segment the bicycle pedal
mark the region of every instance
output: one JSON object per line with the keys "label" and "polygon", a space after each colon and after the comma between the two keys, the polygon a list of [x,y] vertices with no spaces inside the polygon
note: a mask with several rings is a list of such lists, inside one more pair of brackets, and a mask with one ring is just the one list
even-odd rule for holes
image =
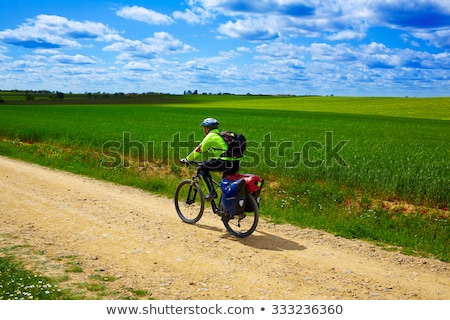
{"label": "bicycle pedal", "polygon": [[211,201],[217,199],[217,195],[215,194],[209,194],[205,196],[204,195],[204,200],[207,201]]}

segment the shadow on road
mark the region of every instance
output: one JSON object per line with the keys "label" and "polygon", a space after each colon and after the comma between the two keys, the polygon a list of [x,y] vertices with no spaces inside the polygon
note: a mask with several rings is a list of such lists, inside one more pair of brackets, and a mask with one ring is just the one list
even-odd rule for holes
{"label": "shadow on road", "polygon": [[259,249],[265,250],[280,251],[291,250],[289,251],[298,250],[305,250],[308,248],[296,242],[282,238],[266,232],[260,231],[251,235],[247,238],[242,239],[233,237],[244,245],[253,247]]}
{"label": "shadow on road", "polygon": [[221,237],[227,239],[237,241],[244,245],[263,250],[281,251],[290,250],[288,251],[301,250],[305,250],[308,248],[296,242],[289,240],[283,238],[263,231],[258,231],[246,238],[239,238],[232,235],[227,232],[224,228],[220,228],[212,226],[205,225],[197,223],[195,226],[204,229],[216,232],[224,233]]}

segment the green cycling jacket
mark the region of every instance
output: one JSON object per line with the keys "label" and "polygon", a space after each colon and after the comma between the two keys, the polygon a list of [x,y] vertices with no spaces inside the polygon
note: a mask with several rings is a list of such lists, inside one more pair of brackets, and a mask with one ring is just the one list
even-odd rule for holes
{"label": "green cycling jacket", "polygon": [[225,160],[236,160],[230,157],[223,157],[221,156],[224,152],[228,150],[228,145],[220,135],[220,131],[218,129],[214,129],[209,132],[201,142],[186,158],[189,162],[194,160],[199,161],[203,161],[208,160],[204,158],[206,153],[212,153],[213,158]]}

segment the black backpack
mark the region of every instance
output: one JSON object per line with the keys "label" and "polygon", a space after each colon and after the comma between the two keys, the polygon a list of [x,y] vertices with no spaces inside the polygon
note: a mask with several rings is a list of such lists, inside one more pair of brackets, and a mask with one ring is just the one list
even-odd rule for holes
{"label": "black backpack", "polygon": [[226,157],[239,158],[243,157],[245,149],[246,149],[246,140],[243,134],[227,131],[223,131],[219,133],[218,133],[224,140],[227,144],[228,146],[228,150],[223,153],[222,156]]}

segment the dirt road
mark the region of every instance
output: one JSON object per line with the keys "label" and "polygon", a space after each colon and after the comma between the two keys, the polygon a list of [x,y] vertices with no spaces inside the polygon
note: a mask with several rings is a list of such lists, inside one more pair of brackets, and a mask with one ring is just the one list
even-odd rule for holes
{"label": "dirt road", "polygon": [[[0,157],[0,233],[4,246],[13,239],[29,245],[51,262],[66,257],[76,257],[83,272],[72,275],[79,281],[86,281],[95,273],[115,277],[114,285],[118,293],[129,288],[145,290],[155,299],[303,299],[446,299],[450,299],[450,271],[448,263],[386,251],[365,242],[340,238],[323,232],[284,225],[275,225],[262,221],[253,235],[245,239],[238,239],[228,234],[220,220],[208,210],[197,225],[183,224],[175,212],[172,200],[150,194],[144,191],[78,176]],[[48,269],[49,274],[56,272]]]}

